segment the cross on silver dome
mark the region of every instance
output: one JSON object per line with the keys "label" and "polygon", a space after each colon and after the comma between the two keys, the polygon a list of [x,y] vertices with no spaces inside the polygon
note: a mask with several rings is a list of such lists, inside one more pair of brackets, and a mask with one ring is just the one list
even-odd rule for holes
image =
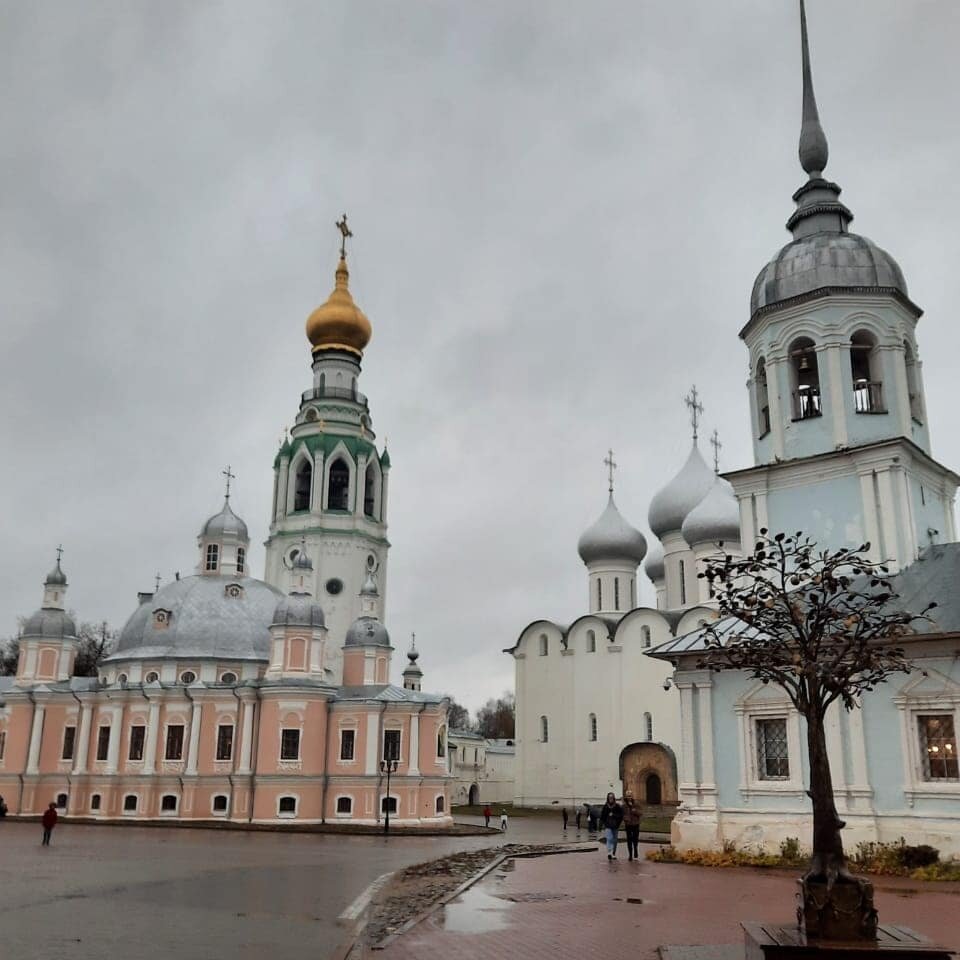
{"label": "cross on silver dome", "polygon": [[230,486],[231,480],[236,478],[236,475],[231,472],[231,466],[228,464],[225,470],[220,472],[226,479],[225,499],[229,500],[230,494]]}
{"label": "cross on silver dome", "polygon": [[704,406],[699,400],[699,395],[695,383],[691,389],[689,394],[684,398],[684,402],[690,411],[692,429],[693,431],[693,443],[697,444],[699,419],[704,411]]}
{"label": "cross on silver dome", "polygon": [[710,443],[713,448],[714,468],[714,473],[719,474],[719,452],[723,445],[720,441],[717,429],[715,428],[710,438]]}
{"label": "cross on silver dome", "polygon": [[614,459],[614,454],[612,449],[608,449],[608,455],[603,462],[608,468],[608,490],[611,495],[613,493],[614,485],[614,471],[618,466]]}

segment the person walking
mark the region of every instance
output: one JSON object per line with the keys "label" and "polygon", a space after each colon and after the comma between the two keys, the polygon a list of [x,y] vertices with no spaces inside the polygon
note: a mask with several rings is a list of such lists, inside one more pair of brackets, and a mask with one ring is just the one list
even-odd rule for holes
{"label": "person walking", "polygon": [[569,815],[566,807],[563,807],[561,811],[562,815],[563,827],[563,832],[567,833]]}
{"label": "person walking", "polygon": [[615,860],[618,840],[619,829],[622,822],[624,813],[623,808],[617,801],[613,792],[608,792],[605,803],[601,809],[599,820],[600,825],[605,831],[606,844],[608,855],[608,860]]}
{"label": "person walking", "polygon": [[492,811],[488,803],[484,807],[482,812],[485,820],[485,827],[489,828],[490,824],[490,820],[492,815]]}
{"label": "person walking", "polygon": [[579,832],[581,828],[582,816],[582,808],[578,806],[576,809],[575,819],[577,832]]}
{"label": "person walking", "polygon": [[502,832],[506,832],[508,828],[508,817],[506,809],[502,809],[500,816],[500,828]]}
{"label": "person walking", "polygon": [[51,834],[58,820],[58,816],[55,803],[51,802],[42,817],[42,824],[43,830],[42,841],[42,845],[50,845]]}
{"label": "person walking", "polygon": [[635,802],[632,792],[625,792],[623,800],[623,819],[628,849],[629,861],[639,860],[638,848],[641,813],[640,807]]}
{"label": "person walking", "polygon": [[6,817],[8,810],[7,805],[2,795],[0,795],[0,818]]}

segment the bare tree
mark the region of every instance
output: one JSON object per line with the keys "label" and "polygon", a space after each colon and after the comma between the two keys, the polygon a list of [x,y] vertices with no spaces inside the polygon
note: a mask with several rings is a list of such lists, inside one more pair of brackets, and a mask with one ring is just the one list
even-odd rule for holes
{"label": "bare tree", "polygon": [[467,731],[471,731],[473,727],[468,709],[463,706],[451,695],[447,694],[449,701],[449,705],[447,715],[448,724],[451,730]]}
{"label": "bare tree", "polygon": [[0,676],[12,676],[16,674],[19,660],[20,641],[18,636],[12,636],[0,642]]}
{"label": "bare tree", "polygon": [[[705,629],[707,652],[700,666],[714,671],[741,670],[765,683],[773,682],[783,689],[806,723],[813,822],[813,850],[809,868],[803,879],[804,911],[808,934],[830,914],[837,915],[835,884],[855,886],[859,936],[875,938],[877,919],[869,883],[849,873],[842,843],[843,824],[836,811],[824,723],[828,708],[836,701],[849,710],[858,706],[859,696],[872,690],[892,674],[910,672],[911,665],[898,643],[935,605],[913,614],[898,607],[885,564],[868,560],[869,543],[854,549],[818,550],[814,541],[799,532],[791,537],[780,532],[771,538],[764,528],[752,554],[739,559],[728,555],[709,562],[700,576],[706,579],[719,607],[720,619]],[[833,923],[830,935],[843,936],[843,932]]]}
{"label": "bare tree", "polygon": [[84,622],[79,625],[77,636],[80,641],[74,666],[73,675],[82,677],[97,676],[101,661],[112,652],[115,645],[117,635],[115,631],[110,628],[107,621],[97,624]]}
{"label": "bare tree", "polygon": [[479,731],[484,738],[495,739],[513,738],[515,734],[515,701],[514,694],[508,691],[498,698],[490,698],[477,712],[477,724]]}

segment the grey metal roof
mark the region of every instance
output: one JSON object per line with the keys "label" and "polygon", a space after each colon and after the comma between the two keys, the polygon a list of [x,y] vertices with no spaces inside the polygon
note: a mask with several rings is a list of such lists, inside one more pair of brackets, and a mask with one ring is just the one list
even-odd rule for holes
{"label": "grey metal roof", "polygon": [[382,623],[374,617],[363,616],[356,619],[347,630],[344,646],[363,646],[376,645],[390,648],[390,640],[388,632]]}
{"label": "grey metal roof", "polygon": [[23,639],[38,638],[60,639],[76,637],[76,626],[74,620],[60,608],[42,608],[31,615],[25,622],[22,633]]}
{"label": "grey metal roof", "polygon": [[617,509],[611,492],[606,508],[598,519],[581,536],[578,543],[578,553],[585,564],[597,561],[626,559],[638,564],[643,560],[647,548],[646,541],[642,533],[627,522]]}
{"label": "grey metal roof", "polygon": [[49,585],[67,585],[67,579],[65,574],[61,568],[59,558],[56,563],[55,568],[48,573],[45,583]]}
{"label": "grey metal roof", "polygon": [[[229,577],[217,575],[199,575],[176,580],[161,587],[151,600],[140,605],[122,629],[116,650],[107,660],[206,657],[228,659],[267,660],[269,652],[269,629],[276,608],[283,595],[268,583],[248,577]],[[237,583],[242,589],[240,597],[229,597],[226,587]],[[166,625],[156,623],[155,611],[167,611],[169,615]]]}
{"label": "grey metal roof", "polygon": [[447,699],[444,695],[408,690],[389,684],[346,686],[337,689],[336,700],[341,701],[356,701],[405,702],[435,704]]}
{"label": "grey metal roof", "polygon": [[246,523],[234,513],[230,507],[228,498],[226,499],[221,510],[207,520],[201,532],[201,536],[210,539],[221,539],[225,536],[245,541],[250,540]]}
{"label": "grey metal roof", "polygon": [[272,625],[293,625],[311,627],[325,627],[324,613],[320,604],[307,594],[291,594],[277,603],[272,620]]}
{"label": "grey metal roof", "polygon": [[710,490],[700,502],[687,516],[682,524],[681,533],[688,544],[692,547],[698,544],[723,542],[740,543],[740,515],[739,506],[732,486],[727,480],[718,476]]}
{"label": "grey metal roof", "polygon": [[[960,595],[956,589],[960,579],[960,542],[929,546],[913,564],[889,578],[894,598],[890,605],[907,611],[918,612],[934,602],[938,605],[930,614],[930,622],[920,621],[912,626],[918,634],[932,635],[960,633]],[[704,652],[707,648],[705,641],[708,631],[701,627],[689,633],[664,642],[646,652],[650,656],[661,659],[672,659],[678,656]],[[726,618],[715,623],[714,629],[720,641],[724,643],[755,629],[734,618]]]}
{"label": "grey metal roof", "polygon": [[655,536],[662,539],[665,534],[680,530],[687,515],[706,495],[714,483],[715,475],[705,462],[695,443],[689,455],[681,469],[671,481],[655,495],[651,502],[648,514],[648,523]]}

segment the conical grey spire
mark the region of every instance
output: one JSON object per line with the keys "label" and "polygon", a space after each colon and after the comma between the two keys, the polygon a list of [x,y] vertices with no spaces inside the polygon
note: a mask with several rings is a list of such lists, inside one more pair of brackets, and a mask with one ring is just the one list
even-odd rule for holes
{"label": "conical grey spire", "polygon": [[803,85],[802,124],[799,145],[799,158],[804,171],[808,173],[811,179],[820,178],[828,160],[828,146],[826,137],[820,122],[815,96],[813,88],[804,0],[800,1]]}

